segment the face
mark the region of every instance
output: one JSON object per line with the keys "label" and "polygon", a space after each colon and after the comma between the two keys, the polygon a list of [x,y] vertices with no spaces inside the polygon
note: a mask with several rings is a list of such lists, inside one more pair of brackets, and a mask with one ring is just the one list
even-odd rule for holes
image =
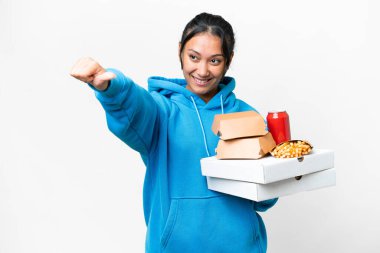
{"label": "face", "polygon": [[183,74],[187,82],[186,88],[194,93],[204,100],[207,103],[218,91],[218,85],[225,73],[226,69],[226,61],[222,51],[222,43],[219,37],[216,36],[209,33],[202,33],[194,36],[186,43],[182,53]]}

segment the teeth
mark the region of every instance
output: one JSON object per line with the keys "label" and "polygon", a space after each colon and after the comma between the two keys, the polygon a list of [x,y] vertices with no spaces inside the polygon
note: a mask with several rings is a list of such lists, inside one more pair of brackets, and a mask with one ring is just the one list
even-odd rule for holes
{"label": "teeth", "polygon": [[200,79],[194,77],[195,81],[198,85],[206,85],[208,83],[208,79],[202,79],[204,80]]}

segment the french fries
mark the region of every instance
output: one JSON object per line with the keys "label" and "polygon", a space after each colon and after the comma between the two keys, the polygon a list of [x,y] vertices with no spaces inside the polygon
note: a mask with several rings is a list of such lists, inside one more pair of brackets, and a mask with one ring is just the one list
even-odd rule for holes
{"label": "french fries", "polygon": [[277,158],[295,158],[300,157],[306,155],[310,153],[313,147],[308,142],[300,140],[292,140],[290,141],[284,142],[278,145],[270,152],[272,156],[276,157]]}

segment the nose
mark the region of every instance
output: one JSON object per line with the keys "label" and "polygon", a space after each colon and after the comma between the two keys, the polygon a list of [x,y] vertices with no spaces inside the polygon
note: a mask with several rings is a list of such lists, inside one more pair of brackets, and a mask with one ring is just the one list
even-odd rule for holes
{"label": "nose", "polygon": [[199,77],[208,77],[209,75],[208,63],[204,61],[200,61],[202,62],[199,62],[198,69],[197,73]]}

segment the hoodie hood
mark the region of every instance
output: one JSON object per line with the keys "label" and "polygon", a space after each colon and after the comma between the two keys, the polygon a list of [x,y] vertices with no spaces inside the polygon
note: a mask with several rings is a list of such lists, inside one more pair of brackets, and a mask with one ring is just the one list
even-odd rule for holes
{"label": "hoodie hood", "polygon": [[235,85],[235,79],[231,77],[226,77],[220,82],[219,87],[219,91],[207,104],[197,95],[186,88],[187,83],[185,79],[171,79],[157,76],[153,76],[148,79],[148,89],[150,92],[154,91],[159,93],[164,96],[174,100],[180,101],[182,103],[192,106],[192,97],[196,104],[199,109],[215,109],[221,107],[221,99],[223,102],[225,108],[230,104],[232,105],[235,100],[235,96],[233,92]]}

